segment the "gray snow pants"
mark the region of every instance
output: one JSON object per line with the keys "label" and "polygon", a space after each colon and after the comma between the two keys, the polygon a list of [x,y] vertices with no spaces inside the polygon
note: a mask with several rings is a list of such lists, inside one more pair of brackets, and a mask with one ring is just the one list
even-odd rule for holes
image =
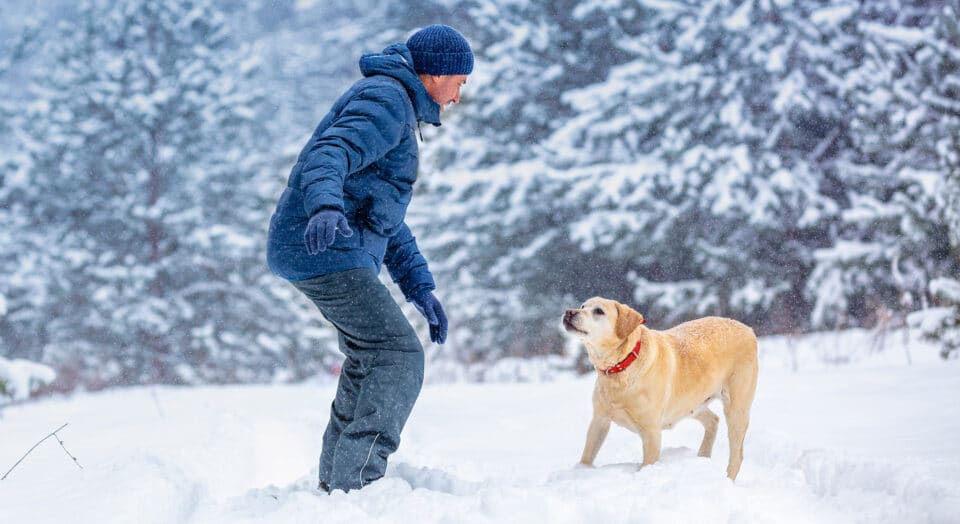
{"label": "gray snow pants", "polygon": [[330,409],[330,418],[323,438],[318,477],[322,488],[349,490],[360,488],[384,475],[388,456],[398,449],[401,433],[422,386],[424,366],[423,349],[413,329],[388,291],[373,271],[366,269],[354,269],[291,283],[316,304],[324,317],[335,326],[339,333],[339,346],[345,357],[336,394]]}

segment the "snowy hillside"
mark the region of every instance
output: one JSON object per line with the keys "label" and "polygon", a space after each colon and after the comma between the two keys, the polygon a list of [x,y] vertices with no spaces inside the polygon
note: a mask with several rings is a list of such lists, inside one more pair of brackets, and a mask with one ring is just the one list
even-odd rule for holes
{"label": "snowy hillside", "polygon": [[[0,484],[0,522],[62,523],[423,522],[511,522],[886,523],[957,522],[960,507],[960,406],[944,397],[960,389],[960,361],[940,362],[934,348],[915,342],[899,348],[899,335],[890,337],[886,352],[869,354],[871,339],[862,332],[761,341],[762,369],[743,468],[736,484],[725,479],[725,435],[722,428],[712,460],[695,457],[701,430],[697,423],[685,422],[665,434],[663,459],[656,465],[637,470],[641,454],[639,438],[615,426],[592,469],[576,467],[590,413],[591,377],[525,384],[427,385],[384,479],[359,492],[318,495],[315,490],[316,458],[334,387],[332,383],[269,387],[135,388],[37,402],[6,409],[0,422],[0,468],[5,472],[35,442],[64,423],[71,424],[58,434],[83,468],[76,468],[54,439],[46,440]],[[831,352],[850,354],[852,362],[841,366],[826,363]]]}

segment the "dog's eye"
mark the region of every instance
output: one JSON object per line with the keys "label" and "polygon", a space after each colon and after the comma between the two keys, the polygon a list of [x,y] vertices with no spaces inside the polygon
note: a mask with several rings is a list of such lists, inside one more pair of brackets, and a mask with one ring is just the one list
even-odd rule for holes
{"label": "dog's eye", "polygon": [[604,311],[600,308],[595,308],[592,312],[596,315],[604,315]]}

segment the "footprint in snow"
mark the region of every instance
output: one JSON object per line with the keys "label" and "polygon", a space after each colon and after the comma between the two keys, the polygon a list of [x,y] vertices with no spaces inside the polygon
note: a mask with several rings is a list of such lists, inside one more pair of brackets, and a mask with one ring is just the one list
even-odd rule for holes
{"label": "footprint in snow", "polygon": [[465,496],[477,493],[482,486],[481,482],[470,481],[461,479],[450,473],[438,469],[425,467],[418,467],[405,463],[394,463],[389,466],[386,474],[386,478],[396,478],[404,480],[414,489],[425,489],[460,496]]}

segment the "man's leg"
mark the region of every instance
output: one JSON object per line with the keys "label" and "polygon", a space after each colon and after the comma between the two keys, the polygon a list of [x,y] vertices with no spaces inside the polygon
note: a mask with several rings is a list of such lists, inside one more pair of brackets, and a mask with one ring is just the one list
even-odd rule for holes
{"label": "man's leg", "polygon": [[387,290],[371,270],[352,270],[293,283],[316,304],[323,314],[341,333],[341,349],[347,357],[325,437],[321,461],[320,481],[327,483],[331,489],[357,489],[382,476],[386,468],[387,457],[397,449],[401,432],[419,393],[423,378],[423,351],[414,331]]}
{"label": "man's leg", "polygon": [[397,450],[400,442],[400,435],[421,389],[423,373],[423,352],[380,350],[376,356],[363,383],[353,421],[344,428],[336,448],[330,485],[331,489],[357,489],[383,476],[386,469],[388,456]]}
{"label": "man's leg", "polygon": [[[334,451],[344,428],[353,420],[353,415],[356,408],[356,400],[359,396],[360,390],[360,385],[363,375],[360,365],[355,359],[346,358],[343,363],[339,378],[337,391],[334,399],[330,407],[330,417],[323,438],[319,469],[319,478],[321,489],[328,491],[333,462]],[[340,348],[344,347],[343,335],[340,335]]]}

